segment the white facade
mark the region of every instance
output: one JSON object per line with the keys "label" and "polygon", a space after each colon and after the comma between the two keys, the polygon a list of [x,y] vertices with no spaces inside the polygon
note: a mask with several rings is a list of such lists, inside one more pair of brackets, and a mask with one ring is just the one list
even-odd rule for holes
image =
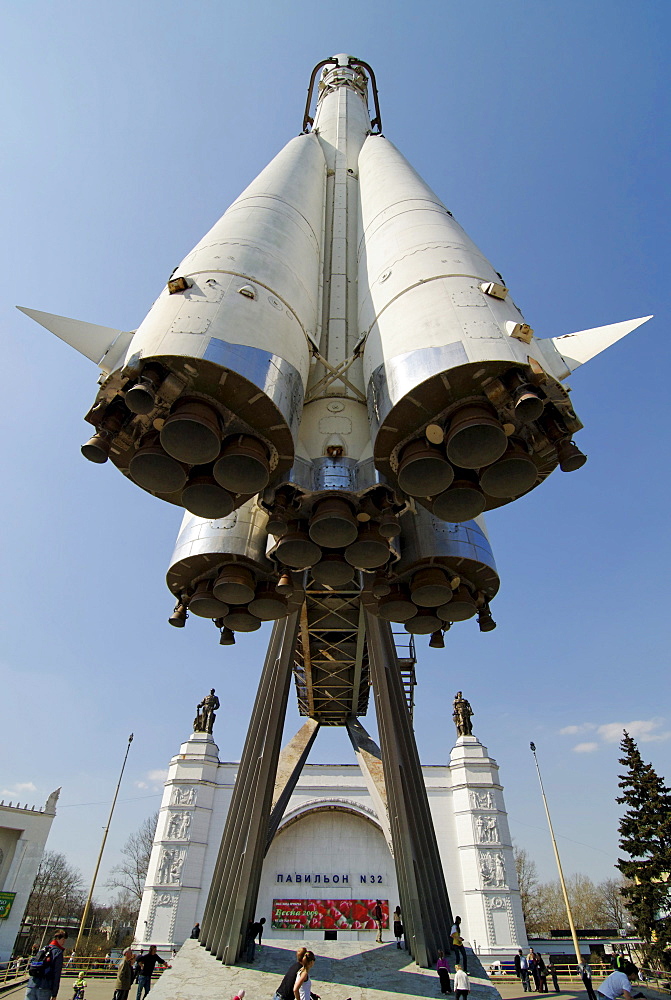
{"label": "white facade", "polygon": [[[266,916],[265,937],[323,940],[328,913],[339,938],[373,940],[374,931],[358,920],[359,929],[345,929],[337,901],[388,900],[390,914],[400,901],[393,861],[362,772],[357,765],[315,765],[306,765],[263,865],[256,917]],[[508,957],[527,944],[515,871],[513,852],[497,766],[483,745],[473,735],[458,738],[448,764],[422,767],[453,912],[462,916],[462,931],[468,943],[484,958]],[[218,762],[218,750],[210,735],[195,732],[170,763],[136,934],[138,945],[156,944],[160,953],[180,946],[203,916],[238,764]],[[299,909],[309,900],[321,911],[319,929],[272,928],[273,905],[276,900],[296,901]],[[391,927],[384,932],[384,940],[394,940]]]}
{"label": "white facade", "polygon": [[39,809],[9,805],[0,802],[0,893],[15,894],[8,917],[0,920],[0,962],[5,962],[10,958],[43,853],[45,845],[56,811],[56,804],[60,788],[50,795],[44,807]]}

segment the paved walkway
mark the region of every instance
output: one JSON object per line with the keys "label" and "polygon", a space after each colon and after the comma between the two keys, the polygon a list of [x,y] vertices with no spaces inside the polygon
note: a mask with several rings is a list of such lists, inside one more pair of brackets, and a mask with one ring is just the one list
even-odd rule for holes
{"label": "paved walkway", "polygon": [[[312,975],[313,989],[324,1000],[404,1000],[410,996],[436,999],[441,997],[436,971],[417,968],[406,951],[398,950],[394,943],[380,945],[358,941],[348,942],[309,941],[304,943],[315,952],[316,960]],[[223,965],[194,941],[187,941],[153,990],[151,1000],[229,1000],[245,988],[247,1000],[271,1000],[286,970],[295,959],[295,950],[302,942],[273,939],[272,945],[265,944],[260,952],[257,947],[255,962],[232,967]],[[470,1000],[500,1000],[500,993],[490,982],[478,960],[469,954]]]}
{"label": "paved walkway", "polygon": [[[413,996],[442,1000],[436,972],[416,968],[405,951],[400,953],[393,945],[379,945],[356,942],[349,946],[344,942],[308,942],[317,956],[314,972],[314,988],[324,1000],[403,1000]],[[274,941],[273,946],[265,945],[253,965],[227,967],[218,962],[195,942],[188,941],[173,962],[173,967],[155,981],[149,1000],[231,1000],[241,988],[246,990],[246,1000],[271,1000],[282,976],[293,959],[296,942]],[[513,976],[498,979],[492,985],[480,967],[471,977],[472,991],[469,1000],[532,1000],[537,994],[525,994],[519,980]],[[112,976],[104,979],[89,977],[85,1000],[113,1000],[114,980]],[[587,1000],[586,993],[569,980],[559,979],[561,1000]],[[58,1000],[71,1000],[74,978],[63,976]],[[2,993],[1,1000],[24,1000],[26,986],[23,982],[19,987]],[[661,1000],[666,995],[637,983],[636,990],[645,994],[647,1000]],[[553,1000],[557,995],[551,988],[546,1000]],[[477,960],[469,955],[469,964],[476,968]],[[133,986],[128,1000],[135,1000],[136,990]]]}

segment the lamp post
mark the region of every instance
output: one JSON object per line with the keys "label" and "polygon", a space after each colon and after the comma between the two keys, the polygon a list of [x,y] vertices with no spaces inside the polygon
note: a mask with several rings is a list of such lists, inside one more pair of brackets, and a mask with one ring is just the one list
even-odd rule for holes
{"label": "lamp post", "polygon": [[89,911],[98,873],[110,826],[119,791],[131,744],[133,740],[132,732],[128,738],[126,750],[106,827],[105,827],[101,845],[93,877],[82,917],[74,950],[75,954],[78,954],[80,945]]}
{"label": "lamp post", "polygon": [[567,890],[564,878],[559,854],[554,833],[537,757],[535,744],[531,741],[530,746],[536,765],[542,797],[547,819],[561,887],[566,909],[568,921],[578,965],[582,964],[582,957],[570,906]]}

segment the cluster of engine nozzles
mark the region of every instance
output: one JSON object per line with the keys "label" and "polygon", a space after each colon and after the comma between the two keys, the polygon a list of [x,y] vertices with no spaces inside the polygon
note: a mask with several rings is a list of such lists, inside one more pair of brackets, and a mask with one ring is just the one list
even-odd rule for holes
{"label": "cluster of engine nozzles", "polygon": [[[453,623],[465,621],[478,614],[478,621],[481,631],[490,631],[496,627],[490,613],[488,604],[482,595],[474,595],[458,576],[452,575],[439,567],[426,567],[416,571],[409,583],[392,583],[382,577],[374,580],[372,594],[378,604],[368,607],[373,613],[389,622],[403,624],[408,633],[433,636],[450,628]],[[432,645],[441,645],[437,640]]]}
{"label": "cluster of engine nozzles", "polygon": [[290,511],[281,509],[270,517],[266,530],[278,539],[273,555],[280,563],[293,569],[309,569],[316,583],[329,586],[343,586],[353,581],[356,570],[371,571],[383,567],[390,558],[390,540],[400,533],[400,525],[392,512],[381,513],[377,520],[366,514],[357,517],[350,503],[340,497],[328,497],[316,503],[309,520],[292,519]]}
{"label": "cluster of engine nozzles", "polygon": [[[267,448],[256,438],[247,434],[224,434],[220,413],[199,398],[181,398],[175,405],[160,430],[152,430],[143,437],[129,464],[130,477],[142,488],[161,494],[180,494],[180,504],[195,515],[210,519],[227,516],[235,507],[234,495],[240,494],[252,496],[265,488],[269,481],[270,469]],[[87,459],[99,463],[107,461],[114,434],[120,427],[120,417],[112,411],[95,435],[81,449]],[[125,404],[134,413],[148,413],[153,406],[153,385],[145,375],[125,395]]]}
{"label": "cluster of engine nozzles", "polygon": [[[439,519],[456,523],[472,519],[482,513],[487,507],[487,498],[509,499],[523,494],[535,484],[538,476],[538,469],[524,440],[513,435],[508,436],[493,407],[483,401],[462,406],[452,417],[446,431],[438,423],[427,426],[425,437],[412,441],[404,447],[399,456],[398,484],[408,495],[419,498],[433,498],[432,511]],[[586,458],[552,421],[548,420],[543,428],[556,446],[561,471],[575,471],[585,463]],[[537,419],[543,414],[544,403],[532,387],[524,385],[516,391],[515,413],[525,422]]]}
{"label": "cluster of engine nozzles", "polygon": [[234,632],[256,632],[264,621],[275,621],[290,614],[289,598],[294,592],[294,585],[289,573],[282,574],[277,584],[257,583],[253,573],[244,566],[232,564],[222,568],[216,579],[203,580],[197,583],[192,595],[182,594],[168,622],[175,627],[184,627],[189,612],[203,618],[214,620],[221,631],[221,645],[234,643]]}

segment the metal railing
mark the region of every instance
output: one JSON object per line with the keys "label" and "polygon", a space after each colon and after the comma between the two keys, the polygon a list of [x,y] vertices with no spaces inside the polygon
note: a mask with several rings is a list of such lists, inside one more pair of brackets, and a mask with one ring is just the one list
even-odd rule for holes
{"label": "metal railing", "polygon": [[[98,979],[115,978],[117,974],[117,966],[120,959],[109,960],[102,956],[80,956],[65,960],[61,974],[62,978],[76,977],[83,972],[87,977]],[[17,960],[12,960],[5,969],[0,969],[0,990],[7,988],[13,984],[18,985],[29,978],[28,966],[30,957],[22,957]],[[159,978],[164,969],[157,965],[151,980]]]}
{"label": "metal railing", "polygon": [[[645,978],[641,985],[649,985],[671,995],[671,972],[640,967],[641,972]],[[583,983],[576,963],[553,963],[558,979],[570,982]],[[610,963],[590,963],[593,987],[595,991],[601,981],[615,971]],[[489,971],[488,967],[484,966],[491,980],[509,981],[517,976],[511,963],[506,963],[510,968]],[[551,989],[551,977],[547,971],[546,976]],[[633,987],[641,980],[632,980]]]}

